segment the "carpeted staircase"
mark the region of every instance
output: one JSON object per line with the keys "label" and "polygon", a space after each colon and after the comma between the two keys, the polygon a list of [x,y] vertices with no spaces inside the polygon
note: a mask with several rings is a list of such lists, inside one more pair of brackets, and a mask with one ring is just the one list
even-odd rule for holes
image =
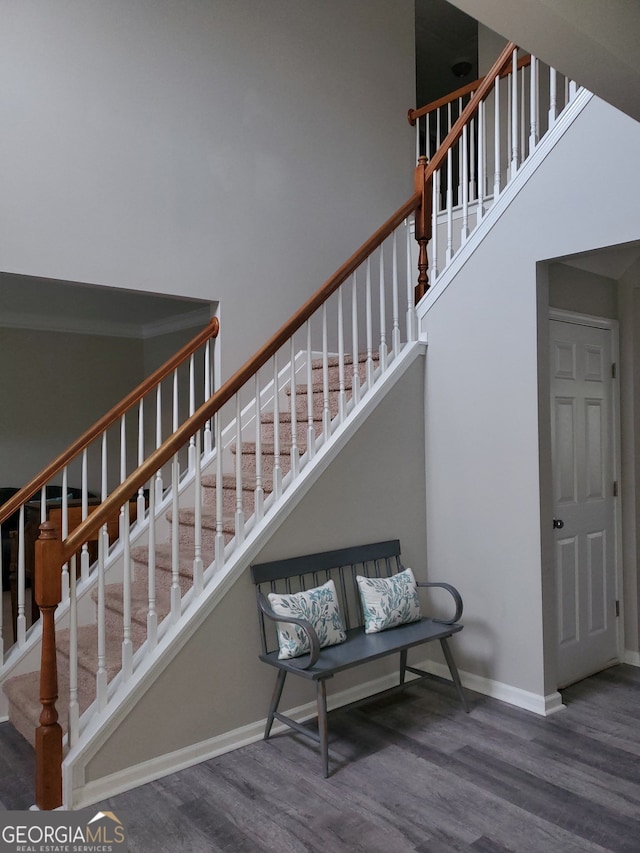
{"label": "carpeted staircase", "polygon": [[[41,708],[39,700],[39,672],[31,672],[6,680],[4,690],[9,702],[9,719],[20,733],[33,745]],[[148,547],[135,546],[131,550],[134,578],[131,597],[132,637],[134,653],[147,637],[148,591]],[[80,715],[94,702],[96,694],[95,675],[98,667],[97,652],[97,625],[78,627],[78,699]],[[106,666],[109,681],[121,670],[123,624],[123,600],[121,583],[106,586]],[[179,580],[183,596],[192,585],[195,532],[195,509],[182,507],[179,511]],[[216,475],[204,472],[202,478],[202,551],[205,568],[213,562],[216,528]],[[156,608],[158,624],[170,613],[172,576],[171,569],[171,534],[168,541],[156,545]],[[69,695],[69,630],[59,630],[57,636],[59,693],[58,709],[63,730],[67,732]],[[266,412],[261,417],[262,483],[266,499],[273,489],[274,453],[274,414]],[[243,481],[242,504],[245,520],[253,515],[256,480],[256,442],[241,443]],[[233,536],[236,507],[236,479],[234,474],[223,474],[223,532],[226,544]],[[312,366],[312,423],[316,437],[321,436],[324,401],[322,360],[315,360]],[[292,434],[290,398],[279,415],[280,463],[283,477],[290,469]],[[307,449],[309,423],[307,385],[298,384],[296,391],[297,443],[301,454]],[[338,412],[340,390],[338,359],[329,360],[329,410],[332,420]],[[352,359],[345,358],[345,391],[351,396],[353,372]],[[361,387],[366,381],[366,355],[361,355],[357,367]],[[175,522],[170,511],[167,515],[170,526]],[[97,601],[97,587],[91,595]],[[239,451],[234,445],[231,450],[234,455]]]}

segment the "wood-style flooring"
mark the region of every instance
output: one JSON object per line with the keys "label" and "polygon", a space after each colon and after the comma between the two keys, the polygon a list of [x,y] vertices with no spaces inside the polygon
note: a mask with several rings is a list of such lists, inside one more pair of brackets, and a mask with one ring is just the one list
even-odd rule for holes
{"label": "wood-style flooring", "polygon": [[[546,719],[471,692],[472,712],[466,716],[450,688],[438,684],[416,687],[364,704],[330,713],[330,779],[322,779],[317,748],[307,739],[290,732],[216,758],[101,803],[95,809],[112,810],[126,825],[129,850],[144,853],[296,851],[386,853],[452,853],[457,850],[478,853],[595,853],[601,851],[640,853],[640,669],[621,664],[562,691],[566,709]],[[0,809],[27,808],[31,802],[32,751],[6,723],[0,726]]]}

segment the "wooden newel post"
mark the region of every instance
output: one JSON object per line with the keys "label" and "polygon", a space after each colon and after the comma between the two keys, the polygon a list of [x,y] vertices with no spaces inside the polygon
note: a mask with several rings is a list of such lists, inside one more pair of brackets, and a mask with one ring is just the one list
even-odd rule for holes
{"label": "wooden newel post", "polygon": [[418,267],[418,282],[415,288],[414,297],[416,305],[425,294],[429,287],[428,272],[428,262],[427,247],[432,235],[432,201],[433,183],[431,175],[425,182],[425,172],[427,165],[427,159],[424,155],[419,158],[414,177],[414,189],[422,194],[422,201],[415,215],[415,238],[419,244]]}
{"label": "wooden newel post", "polygon": [[62,729],[59,723],[56,705],[58,694],[55,629],[55,610],[61,599],[62,544],[57,527],[51,521],[40,524],[40,535],[35,544],[35,598],[41,612],[42,626],[42,637],[40,695],[42,709],[39,720],[40,724],[35,733],[36,765],[36,805],[42,810],[49,810],[62,806]]}

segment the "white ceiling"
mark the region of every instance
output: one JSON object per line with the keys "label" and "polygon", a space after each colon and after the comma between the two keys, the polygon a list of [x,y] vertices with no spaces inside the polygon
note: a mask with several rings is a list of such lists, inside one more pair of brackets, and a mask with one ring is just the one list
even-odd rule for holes
{"label": "white ceiling", "polygon": [[640,122],[640,0],[450,0],[451,4],[543,60]]}

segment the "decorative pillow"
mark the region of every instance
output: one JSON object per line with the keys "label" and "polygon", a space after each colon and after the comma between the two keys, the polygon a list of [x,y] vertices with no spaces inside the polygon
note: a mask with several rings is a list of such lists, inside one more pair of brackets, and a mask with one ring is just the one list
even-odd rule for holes
{"label": "decorative pillow", "polygon": [[409,568],[388,578],[368,578],[360,575],[356,578],[359,589],[365,622],[365,633],[372,634],[402,624],[419,620],[421,615],[416,583],[412,570]]}
{"label": "decorative pillow", "polygon": [[[318,636],[320,646],[324,647],[341,643],[346,640],[346,633],[339,609],[335,586],[333,580],[329,580],[325,584],[310,590],[292,594],[283,594],[269,593],[268,596],[272,609],[279,615],[305,619],[311,623]],[[279,659],[288,659],[310,652],[310,645],[308,636],[302,628],[294,624],[277,622],[279,650]]]}

